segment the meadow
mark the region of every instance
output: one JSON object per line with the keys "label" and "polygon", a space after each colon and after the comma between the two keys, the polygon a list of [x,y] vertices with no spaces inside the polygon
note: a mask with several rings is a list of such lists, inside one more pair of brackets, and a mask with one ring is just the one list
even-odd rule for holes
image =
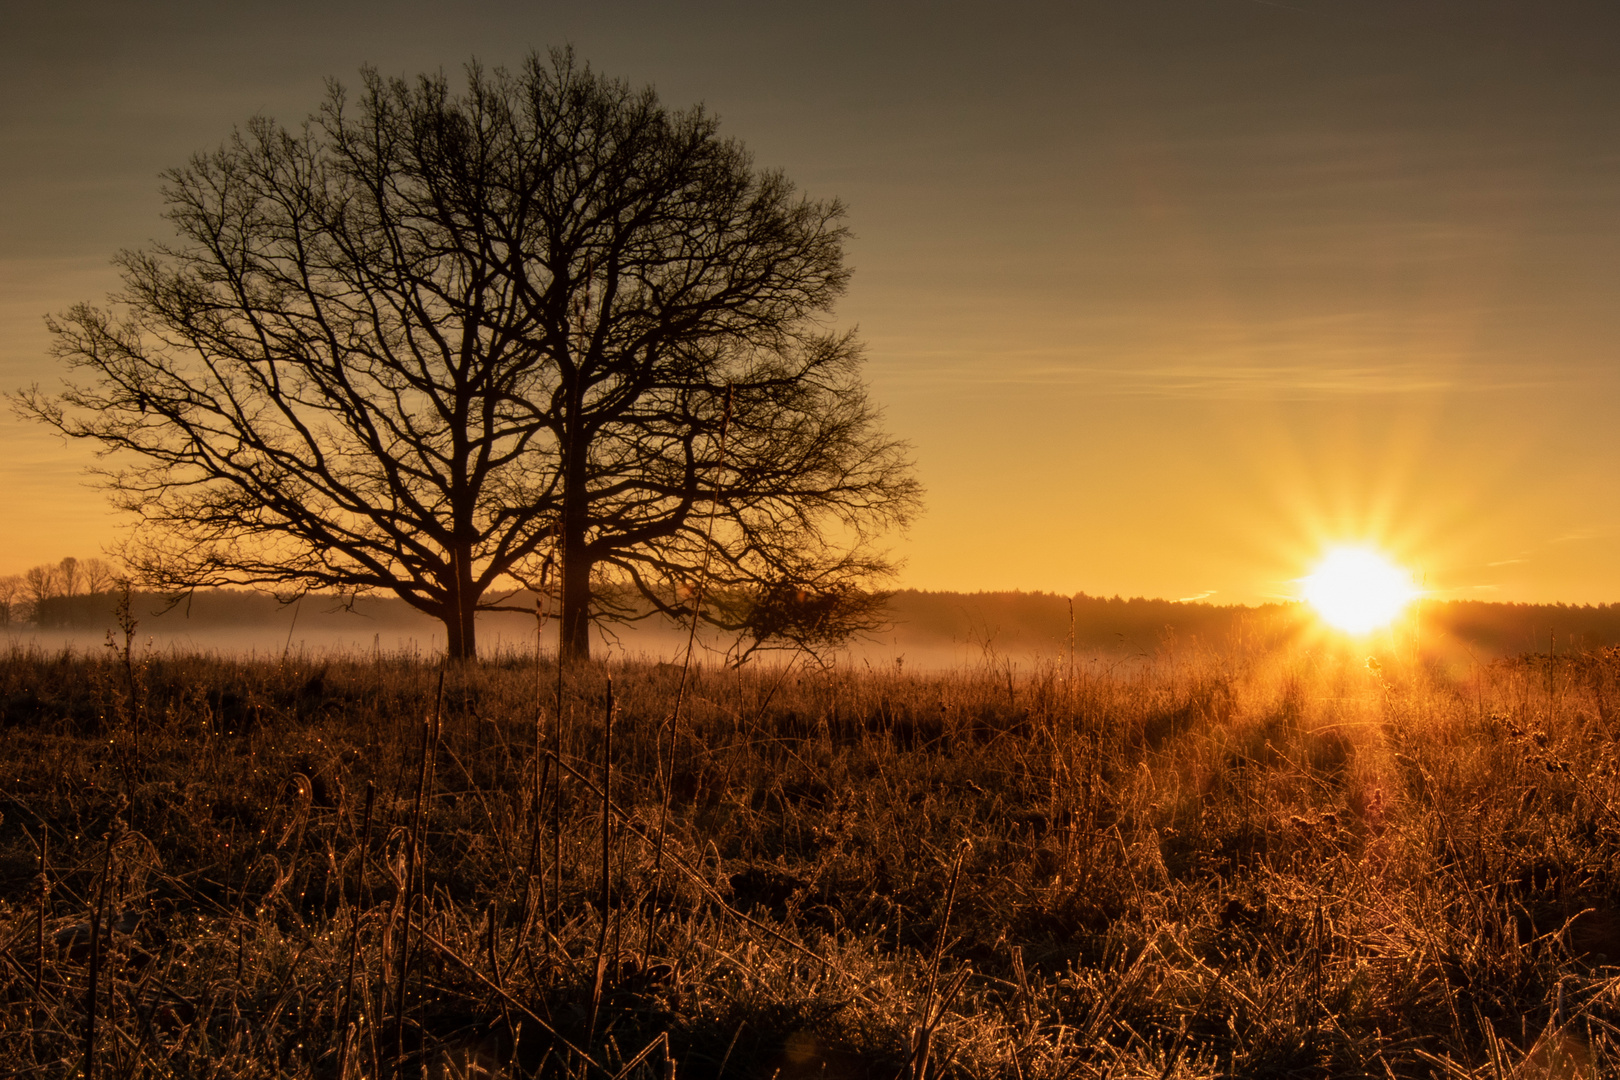
{"label": "meadow", "polygon": [[1620,773],[1615,754],[1620,658],[1613,650],[1443,666],[1403,653],[1298,642],[1284,647],[1181,648],[1129,664],[1057,657],[1034,665],[997,659],[942,672],[862,666],[602,664],[560,673],[548,655],[451,666],[400,656],[248,660],[17,648],[0,658],[0,1070],[5,1076],[802,1078],[1555,1077],[1620,1076]]}

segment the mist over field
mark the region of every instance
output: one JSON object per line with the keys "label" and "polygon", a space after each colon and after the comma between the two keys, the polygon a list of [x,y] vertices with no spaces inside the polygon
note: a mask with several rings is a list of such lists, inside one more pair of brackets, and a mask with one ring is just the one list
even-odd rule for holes
{"label": "mist over field", "polygon": [[[824,658],[836,663],[941,670],[962,665],[1106,660],[1110,662],[1275,649],[1294,644],[1337,643],[1372,653],[1415,650],[1432,661],[1455,664],[1534,653],[1595,651],[1620,644],[1620,605],[1507,604],[1470,601],[1424,601],[1390,628],[1358,639],[1326,634],[1304,604],[1234,605],[1034,592],[944,592],[907,589],[888,599],[888,629],[857,638]],[[133,646],[141,650],[265,659],[286,655],[411,656],[429,660],[444,652],[443,624],[395,599],[367,597],[348,605],[336,597],[313,595],[287,605],[264,593],[213,589],[177,601],[147,593],[135,597]],[[41,623],[14,623],[0,629],[8,645],[89,653],[122,643],[112,596],[93,595],[52,599]],[[688,643],[689,629],[656,615],[634,624],[596,629],[594,642],[604,659],[678,661]],[[531,653],[535,647],[536,616],[519,612],[481,613],[478,634],[488,657]],[[718,662],[732,654],[735,637],[706,628],[698,635],[696,656]],[[556,648],[556,622],[545,617],[540,650],[552,656]],[[527,593],[510,599],[510,606],[528,608],[535,600]]]}

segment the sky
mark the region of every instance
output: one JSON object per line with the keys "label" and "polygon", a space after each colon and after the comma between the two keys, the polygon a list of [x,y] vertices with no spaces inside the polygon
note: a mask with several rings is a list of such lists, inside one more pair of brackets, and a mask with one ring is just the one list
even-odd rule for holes
{"label": "sky", "polygon": [[[158,173],[218,144],[255,114],[296,125],[320,103],[328,78],[354,85],[363,64],[393,76],[517,64],[527,52],[570,43],[596,70],[656,89],[671,107],[703,103],[764,167],[781,168],[809,195],[847,203],[853,280],[835,315],[866,342],[868,381],[891,432],[911,442],[927,511],[894,545],[905,587],[966,590],[1020,589],[1251,603],[1299,595],[1299,580],[1328,545],[1358,541],[1389,551],[1441,598],[1577,603],[1620,602],[1620,141],[1620,5],[1607,3],[1375,0],[1139,0],[1064,4],[484,3],[65,3],[0,6],[0,390],[57,384],[43,317],[116,288],[113,253],[165,239]],[[0,420],[0,574],[112,545],[120,522],[84,474],[92,453],[5,413]]]}

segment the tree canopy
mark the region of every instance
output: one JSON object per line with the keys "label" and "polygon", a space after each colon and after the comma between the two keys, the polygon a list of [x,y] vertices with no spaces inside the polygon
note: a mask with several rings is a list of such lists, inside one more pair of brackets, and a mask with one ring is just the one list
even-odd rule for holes
{"label": "tree canopy", "polygon": [[832,305],[848,283],[842,205],[803,197],[781,172],[762,171],[701,107],[672,112],[652,92],[602,77],[560,50],[509,73],[471,67],[459,92],[441,75],[389,80],[368,69],[354,98],[334,83],[322,107],[296,130],[255,118],[217,150],[165,175],[164,197],[176,240],[117,256],[124,284],[105,309],[82,304],[49,323],[70,379],[61,394],[21,393],[21,410],[108,453],[103,482],[137,521],[124,557],[146,582],[166,588],[253,584],[289,591],[389,592],[444,621],[451,656],[475,656],[474,612],[499,606],[514,581],[558,598],[563,652],[588,657],[591,618],[631,618],[653,611],[689,618],[705,585],[716,598],[700,615],[760,642],[830,638],[866,624],[872,583],[891,570],[873,541],[914,514],[920,494],[903,444],[884,434],[861,377],[858,340],[829,326]]}

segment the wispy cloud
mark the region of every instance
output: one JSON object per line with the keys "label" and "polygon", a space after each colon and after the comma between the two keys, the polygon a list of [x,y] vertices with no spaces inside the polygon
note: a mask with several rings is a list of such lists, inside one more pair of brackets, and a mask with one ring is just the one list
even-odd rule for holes
{"label": "wispy cloud", "polygon": [[1057,361],[1049,357],[1002,357],[975,362],[944,356],[928,362],[917,356],[885,364],[885,374],[898,379],[906,388],[987,386],[1082,387],[1092,393],[1210,399],[1311,399],[1346,396],[1387,396],[1433,394],[1481,394],[1519,391],[1573,382],[1577,376],[1558,372],[1492,369],[1461,371],[1429,365],[1392,363],[1363,364],[1175,363],[1120,365]]}
{"label": "wispy cloud", "polygon": [[1379,395],[1431,393],[1457,390],[1461,384],[1455,377],[1413,365],[1225,365],[1175,364],[1132,371],[1118,370],[1107,373],[1121,391],[1187,397],[1235,397]]}

